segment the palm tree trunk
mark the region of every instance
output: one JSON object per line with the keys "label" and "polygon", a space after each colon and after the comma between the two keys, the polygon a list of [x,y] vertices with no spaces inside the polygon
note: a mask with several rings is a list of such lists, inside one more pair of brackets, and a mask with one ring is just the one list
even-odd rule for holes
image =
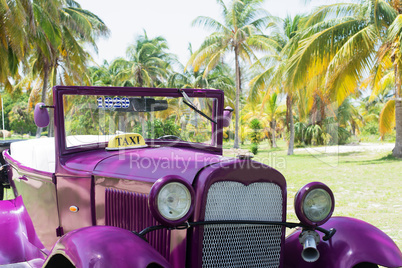
{"label": "palm tree trunk", "polygon": [[[145,116],[141,116],[140,118],[141,124],[141,129],[143,138],[144,137],[148,137],[147,133],[147,129],[146,129],[147,127],[146,120]],[[156,131],[153,129],[151,129],[151,131]],[[157,138],[156,136],[155,138]]]}
{"label": "palm tree trunk", "polygon": [[239,148],[239,120],[240,118],[239,113],[239,109],[240,89],[240,69],[238,55],[238,48],[236,45],[235,50],[235,57],[236,85],[236,91],[235,110],[235,128],[234,147],[235,149]]}
{"label": "palm tree trunk", "polygon": [[289,119],[288,117],[289,123],[289,133],[290,131],[288,150],[287,155],[293,155],[294,153],[294,135],[295,137],[294,128],[293,114],[292,107],[292,102],[293,102],[292,98],[288,93],[287,98],[287,108]]}
{"label": "palm tree trunk", "polygon": [[400,99],[396,99],[395,104],[395,110],[396,130],[396,136],[395,147],[393,150],[393,156],[400,158],[402,158],[402,101],[400,97],[398,98]]}
{"label": "palm tree trunk", "polygon": [[392,152],[394,157],[402,158],[402,101],[400,92],[401,88],[401,77],[397,74],[399,73],[397,64],[395,61],[395,57],[393,57],[394,62],[395,82],[395,117],[396,135],[395,146]]}
{"label": "palm tree trunk", "polygon": [[395,117],[396,135],[395,146],[393,150],[393,156],[400,158],[402,158],[402,98],[400,94],[399,95],[400,87],[400,83],[398,83],[396,88],[395,95]]}
{"label": "palm tree trunk", "polygon": [[277,148],[276,139],[276,121],[275,118],[272,122],[272,146],[273,148]]}
{"label": "palm tree trunk", "polygon": [[[48,82],[49,71],[47,62],[45,62],[44,67],[44,73],[43,82],[42,93],[41,102],[45,104],[46,104],[46,96],[47,92]],[[36,138],[40,138],[42,130],[42,128],[41,127],[37,127]]]}
{"label": "palm tree trunk", "polygon": [[54,109],[49,109],[49,113],[50,121],[48,128],[48,137],[54,137],[54,124],[51,122],[54,122]]}

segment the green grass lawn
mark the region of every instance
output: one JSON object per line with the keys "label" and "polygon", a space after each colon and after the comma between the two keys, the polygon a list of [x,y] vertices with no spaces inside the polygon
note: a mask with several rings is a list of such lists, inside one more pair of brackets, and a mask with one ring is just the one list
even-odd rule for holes
{"label": "green grass lawn", "polygon": [[[332,190],[335,196],[335,216],[345,216],[358,218],[374,225],[389,235],[402,250],[402,160],[395,159],[390,155],[391,151],[373,152],[369,151],[363,152],[333,153],[313,155],[305,151],[296,150],[295,155],[287,156],[287,145],[281,140],[277,149],[271,150],[266,142],[260,145],[260,150],[254,159],[269,165],[280,171],[287,178],[288,192],[288,202],[287,221],[297,221],[293,207],[294,196],[299,188],[311,181],[319,181],[328,185]],[[245,144],[244,148],[249,148]]]}

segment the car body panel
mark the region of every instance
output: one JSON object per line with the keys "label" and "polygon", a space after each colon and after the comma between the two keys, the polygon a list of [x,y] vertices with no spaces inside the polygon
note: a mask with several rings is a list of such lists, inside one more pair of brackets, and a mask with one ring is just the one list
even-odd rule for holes
{"label": "car body panel", "polygon": [[300,230],[293,233],[286,238],[285,247],[285,267],[293,267],[316,268],[320,267],[335,268],[349,268],[360,263],[372,263],[387,267],[402,267],[402,253],[392,239],[379,229],[363,221],[357,219],[345,217],[332,217],[328,222],[320,227],[327,229],[334,228],[337,230],[334,236],[327,241],[321,240],[317,247],[320,254],[318,261],[313,263],[307,263],[301,257],[302,246],[299,241]]}
{"label": "car body panel", "polygon": [[23,196],[26,209],[32,221],[38,236],[47,249],[50,250],[51,248],[58,239],[56,235],[57,229],[60,226],[59,223],[56,188],[55,179],[54,174],[40,171],[24,166],[9,155],[8,150],[3,153],[5,158],[11,166],[12,170],[11,185],[12,185],[16,196]]}
{"label": "car body panel", "polygon": [[33,225],[29,215],[25,207],[21,196],[20,196],[12,200],[4,200],[0,201],[0,229],[1,233],[0,238],[0,243],[1,247],[0,252],[0,265],[23,262],[35,259],[45,259],[45,257],[48,252],[37,236]]}
{"label": "car body panel", "polygon": [[212,154],[189,149],[166,147],[161,147],[157,148],[148,148],[129,150],[125,150],[120,153],[104,159],[97,164],[93,172],[94,176],[99,176],[119,178],[129,179],[134,176],[136,180],[150,181],[154,182],[160,178],[168,175],[184,177],[188,183],[192,184],[193,180],[200,169],[208,165],[221,161],[222,157]]}
{"label": "car body panel", "polygon": [[80,177],[60,176],[62,175],[56,177],[57,183],[57,199],[61,230],[60,231],[60,235],[64,234],[77,229],[94,225],[91,195],[92,187],[92,177]]}
{"label": "car body panel", "polygon": [[45,263],[45,266],[54,255],[60,254],[67,258],[76,268],[103,267],[113,267],[130,268],[132,267],[145,268],[150,264],[155,263],[167,268],[171,267],[169,263],[153,248],[145,241],[136,235],[129,231],[119,228],[107,226],[96,226],[79,229],[71,232],[62,237],[55,245]]}

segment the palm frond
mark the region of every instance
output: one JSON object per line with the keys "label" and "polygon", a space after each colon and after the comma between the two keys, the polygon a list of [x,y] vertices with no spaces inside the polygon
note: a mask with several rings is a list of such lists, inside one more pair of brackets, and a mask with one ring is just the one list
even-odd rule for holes
{"label": "palm frond", "polygon": [[395,76],[393,71],[389,71],[388,73],[382,76],[378,83],[377,82],[373,88],[372,87],[372,92],[370,96],[369,101],[373,101],[375,98],[375,97],[384,92],[385,89],[393,87],[395,84]]}
{"label": "palm frond", "polygon": [[379,20],[380,20],[383,22],[384,26],[389,26],[395,19],[398,15],[398,14],[397,10],[392,7],[388,2],[388,1],[381,0],[377,0],[377,11],[378,9],[377,15],[379,16]]}
{"label": "palm frond", "polygon": [[387,133],[391,132],[392,130],[395,126],[395,101],[396,100],[392,99],[386,103],[381,111],[379,119],[379,131],[382,136],[383,136]]}
{"label": "palm frond", "polygon": [[194,26],[203,26],[204,28],[220,32],[218,31],[230,32],[230,30],[221,23],[218,21],[210,17],[203,16],[199,16],[193,21],[191,25]]}
{"label": "palm frond", "polygon": [[400,13],[394,20],[392,23],[389,27],[387,33],[387,41],[389,42],[393,42],[397,40],[401,41],[402,25],[402,16]]}
{"label": "palm frond", "polygon": [[271,66],[271,67],[262,72],[250,80],[249,85],[250,90],[249,95],[249,100],[255,103],[258,92],[265,91],[263,92],[268,92],[269,86],[270,85],[276,69],[275,66]]}
{"label": "palm frond", "polygon": [[333,92],[340,105],[344,101],[346,97],[353,93],[357,90],[358,83],[369,70],[373,62],[375,54],[375,46],[378,39],[375,30],[374,26],[368,26],[351,36],[336,54],[328,67],[326,82],[327,90]]}
{"label": "palm frond", "polygon": [[334,3],[336,4],[324,5],[317,8],[307,17],[302,20],[303,27],[310,27],[317,24],[325,21],[326,20],[335,18],[352,16],[361,12],[361,5],[357,3]]}
{"label": "palm frond", "polygon": [[[347,37],[351,34],[358,32],[365,27],[364,22],[358,19],[350,18],[345,18],[340,21],[338,20],[330,21],[306,30],[304,34],[311,33],[315,33],[301,41],[298,49],[290,59],[286,72],[290,78],[290,82],[293,86],[298,87],[310,76],[312,68],[324,69],[329,65],[324,65],[325,62],[329,63],[332,58],[335,54],[347,41]],[[347,28],[348,33],[344,32]],[[333,42],[336,38],[337,42]]]}

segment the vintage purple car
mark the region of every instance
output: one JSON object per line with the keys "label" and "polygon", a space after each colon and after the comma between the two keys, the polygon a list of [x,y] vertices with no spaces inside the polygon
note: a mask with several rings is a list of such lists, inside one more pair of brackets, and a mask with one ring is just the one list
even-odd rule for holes
{"label": "vintage purple car", "polygon": [[[355,267],[402,267],[402,254],[394,242],[380,230],[360,220],[342,217],[331,217],[335,203],[333,194],[327,186],[318,182],[311,182],[299,190],[295,198],[295,211],[300,222],[286,222],[287,197],[286,180],[277,170],[252,160],[248,154],[231,158],[222,156],[223,128],[229,125],[232,110],[224,107],[224,93],[218,90],[143,88],[85,87],[58,86],[53,89],[53,105],[36,104],[35,121],[38,126],[45,127],[52,121],[49,129],[54,129],[54,138],[44,138],[15,142],[2,154],[6,162],[1,171],[1,187],[12,187],[15,199],[0,201],[0,264],[9,267],[256,267]],[[295,232],[285,238],[285,228],[296,228]]]}

